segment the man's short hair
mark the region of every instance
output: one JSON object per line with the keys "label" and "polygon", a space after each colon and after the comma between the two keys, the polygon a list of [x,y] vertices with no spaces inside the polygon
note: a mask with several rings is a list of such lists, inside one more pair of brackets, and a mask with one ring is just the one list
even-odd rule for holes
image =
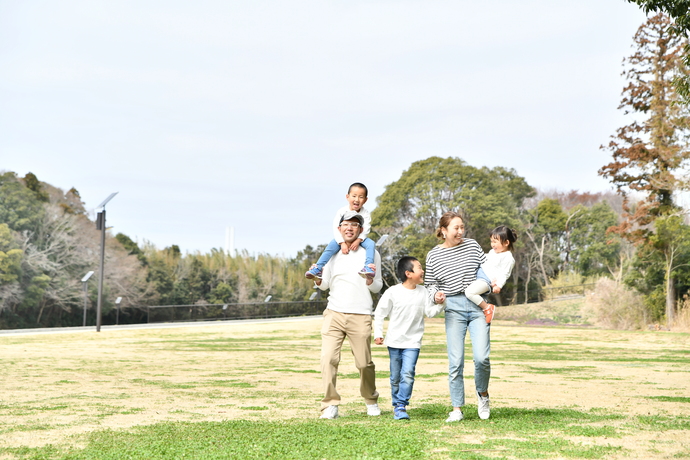
{"label": "man's short hair", "polygon": [[413,262],[418,260],[417,258],[410,256],[403,256],[398,262],[396,266],[396,274],[401,281],[402,282],[406,281],[407,277],[406,273],[407,271],[414,272],[414,266]]}

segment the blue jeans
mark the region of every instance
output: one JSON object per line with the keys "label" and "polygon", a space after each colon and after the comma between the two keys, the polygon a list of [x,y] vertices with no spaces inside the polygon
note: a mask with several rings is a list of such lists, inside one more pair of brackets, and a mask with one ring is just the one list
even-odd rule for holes
{"label": "blue jeans", "polygon": [[388,347],[390,362],[390,380],[392,399],[392,404],[394,407],[399,405],[408,406],[414,383],[415,369],[420,351],[418,348],[411,348],[401,349]]}
{"label": "blue jeans", "polygon": [[464,367],[464,349],[466,332],[469,329],[472,346],[475,369],[474,375],[476,390],[481,393],[488,391],[488,387],[490,375],[490,325],[487,324],[482,309],[467,299],[463,294],[448,297],[446,301],[445,320],[449,366],[449,385],[452,407],[462,407],[465,403],[465,395],[463,371]]}
{"label": "blue jeans", "polygon": [[[334,239],[329,242],[329,243],[316,263],[319,269],[323,270],[323,268],[333,256],[341,249],[340,244]],[[366,252],[365,265],[373,264],[375,259],[375,242],[369,238],[365,238],[361,243],[360,246],[364,248]],[[380,270],[380,266],[376,268]]]}

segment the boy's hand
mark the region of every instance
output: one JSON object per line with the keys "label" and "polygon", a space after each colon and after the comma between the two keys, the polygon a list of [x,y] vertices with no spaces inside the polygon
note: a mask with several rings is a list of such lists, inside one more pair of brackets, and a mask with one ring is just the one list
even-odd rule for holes
{"label": "boy's hand", "polygon": [[344,254],[348,254],[349,252],[349,247],[346,242],[341,242],[343,243],[340,243],[342,253]]}
{"label": "boy's hand", "polygon": [[501,288],[498,288],[500,287],[494,285],[492,291],[495,294],[497,294],[501,292]]}
{"label": "boy's hand", "polygon": [[382,338],[378,337],[380,338],[375,338],[375,344],[378,345],[382,345],[383,343],[383,338]]}
{"label": "boy's hand", "polygon": [[434,301],[436,304],[440,304],[444,302],[446,300],[446,296],[445,293],[438,291],[440,292],[436,292],[434,296]]}
{"label": "boy's hand", "polygon": [[349,250],[353,251],[357,250],[357,249],[363,240],[361,238],[357,238],[349,247]]}

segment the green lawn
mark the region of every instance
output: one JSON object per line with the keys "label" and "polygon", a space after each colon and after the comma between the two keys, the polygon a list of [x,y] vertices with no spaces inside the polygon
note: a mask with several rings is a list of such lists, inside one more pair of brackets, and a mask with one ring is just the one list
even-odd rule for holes
{"label": "green lawn", "polygon": [[373,347],[383,414],[379,418],[367,417],[358,392],[358,377],[348,349],[344,349],[339,388],[343,397],[339,420],[319,420],[320,378],[318,371],[320,319],[293,322],[243,325],[225,323],[187,328],[1,336],[0,459],[269,459],[349,459],[690,458],[690,334],[612,331],[580,327],[519,327],[497,322],[492,327],[492,416],[488,421],[478,419],[473,389],[471,353],[465,371],[468,402],[463,422],[446,424],[448,402],[443,324],[441,319],[430,320],[419,362],[409,421],[392,421],[385,347]]}

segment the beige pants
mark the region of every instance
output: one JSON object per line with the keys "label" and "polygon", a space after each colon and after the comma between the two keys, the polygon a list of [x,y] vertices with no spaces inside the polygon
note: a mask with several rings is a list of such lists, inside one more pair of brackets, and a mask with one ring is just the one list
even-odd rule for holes
{"label": "beige pants", "polygon": [[325,395],[322,401],[321,410],[331,405],[339,405],[341,400],[336,388],[337,375],[343,341],[347,336],[355,360],[355,364],[360,373],[360,393],[367,404],[373,404],[377,402],[379,396],[375,384],[375,367],[371,357],[371,345],[372,319],[370,315],[339,313],[326,308],[324,312],[324,319],[321,332],[322,336],[321,365],[322,380],[324,385]]}

